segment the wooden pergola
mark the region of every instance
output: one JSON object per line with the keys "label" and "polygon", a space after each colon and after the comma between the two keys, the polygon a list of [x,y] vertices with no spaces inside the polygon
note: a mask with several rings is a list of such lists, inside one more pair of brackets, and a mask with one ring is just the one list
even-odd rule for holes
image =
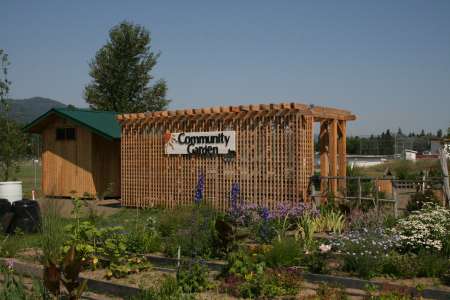
{"label": "wooden pergola", "polygon": [[[347,111],[339,110],[330,108],[316,107],[312,109],[315,121],[320,123],[319,143],[320,149],[320,173],[321,177],[346,177],[346,171],[347,161],[346,158],[346,139],[347,121],[351,121],[356,120],[356,116]],[[336,195],[338,188],[337,183],[337,179],[330,179],[330,192]],[[328,182],[322,180],[321,187],[322,192],[326,190]],[[340,181],[341,184],[345,186],[345,181]]]}
{"label": "wooden pergola", "polygon": [[[314,122],[320,122],[321,126],[320,134],[321,176],[345,175],[346,155],[346,122],[356,118],[350,111],[295,103],[281,103],[232,106],[125,114],[118,115],[117,119],[122,126],[121,152],[122,170],[122,205],[139,207],[159,205],[169,207],[190,203],[198,174],[197,170],[205,171],[205,196],[211,199],[215,207],[222,210],[227,208],[227,200],[232,182],[240,182],[242,197],[255,203],[275,207],[277,202],[290,201],[300,201],[306,199],[310,178],[314,173]],[[187,132],[220,131],[233,129],[236,133],[236,144],[237,150],[234,159],[229,160],[225,157],[190,157],[182,155],[165,155],[163,138],[164,132]],[[337,190],[337,183],[333,183],[333,191]]]}

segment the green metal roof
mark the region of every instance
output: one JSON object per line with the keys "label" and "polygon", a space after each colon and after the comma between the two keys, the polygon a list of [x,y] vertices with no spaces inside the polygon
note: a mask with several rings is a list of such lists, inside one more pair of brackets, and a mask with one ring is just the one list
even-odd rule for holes
{"label": "green metal roof", "polygon": [[120,139],[121,133],[121,128],[116,119],[117,113],[109,111],[97,111],[88,109],[66,108],[53,108],[24,127],[24,130],[28,131],[32,131],[32,129],[51,115],[57,115],[60,117],[68,119],[108,139]]}

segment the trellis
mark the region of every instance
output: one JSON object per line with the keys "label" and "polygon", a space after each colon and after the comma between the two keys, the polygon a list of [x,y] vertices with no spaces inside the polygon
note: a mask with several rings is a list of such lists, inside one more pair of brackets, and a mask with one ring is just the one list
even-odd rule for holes
{"label": "trellis", "polygon": [[[314,108],[303,104],[288,103],[278,104],[222,107],[119,115],[118,119],[122,126],[121,153],[122,195],[122,206],[149,207],[159,206],[171,208],[192,203],[199,172],[205,176],[204,199],[218,209],[225,210],[229,205],[230,192],[233,183],[237,182],[240,187],[240,200],[273,208],[278,203],[283,201],[296,202],[306,200],[310,176],[314,173],[314,152],[313,123],[319,117],[351,117],[350,112],[324,108]],[[179,155],[165,155],[164,144],[163,136],[165,132],[189,132],[218,131],[231,130],[236,131],[236,155],[199,156]]]}

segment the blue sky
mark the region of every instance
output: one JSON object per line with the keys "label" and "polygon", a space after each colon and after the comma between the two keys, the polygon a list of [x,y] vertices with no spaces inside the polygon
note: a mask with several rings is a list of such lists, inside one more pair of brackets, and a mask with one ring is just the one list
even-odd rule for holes
{"label": "blue sky", "polygon": [[11,97],[19,98],[43,96],[80,106],[86,105],[82,97],[83,88],[90,81],[88,63],[107,39],[108,30],[123,19],[146,26],[152,32],[152,49],[162,53],[154,73],[157,78],[165,78],[168,83],[172,109],[209,106],[290,101],[337,107],[352,110],[359,118],[348,127],[351,134],[371,134],[390,128],[394,130],[401,126],[404,131],[424,129],[433,131],[450,126],[450,0],[363,1],[80,1],[3,1],[0,22],[0,47],[9,53],[10,61]]}

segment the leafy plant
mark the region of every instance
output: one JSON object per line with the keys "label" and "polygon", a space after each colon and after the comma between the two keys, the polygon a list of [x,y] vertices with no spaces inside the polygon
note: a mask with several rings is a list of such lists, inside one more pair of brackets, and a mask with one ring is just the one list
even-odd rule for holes
{"label": "leafy plant", "polygon": [[179,247],[183,256],[209,258],[217,255],[218,250],[215,246],[217,239],[217,234],[215,228],[215,212],[205,204],[206,205],[199,205],[191,209],[191,213],[188,221],[186,225],[178,228],[168,237],[165,239],[164,248],[164,252],[170,256],[176,256]]}
{"label": "leafy plant", "polygon": [[374,230],[378,228],[388,227],[392,227],[396,223],[396,219],[390,212],[376,209],[371,209],[364,211],[358,208],[354,208],[350,213],[348,217],[349,219],[348,225],[349,229],[353,231]]}
{"label": "leafy plant", "polygon": [[246,252],[242,249],[232,252],[227,255],[227,264],[222,271],[224,275],[234,275],[240,277],[244,277],[248,274],[254,272],[258,268],[262,267],[262,268],[266,267],[264,262],[258,262],[256,256],[251,256]]}
{"label": "leafy plant", "polygon": [[439,254],[435,253],[430,253],[425,251],[421,251],[417,256],[416,264],[418,268],[418,276],[423,277],[439,277],[441,276],[450,269],[450,261],[445,257]]}
{"label": "leafy plant", "polygon": [[178,286],[180,287],[182,291],[186,293],[190,293],[201,292],[207,289],[210,285],[208,278],[208,268],[204,263],[200,262],[192,262],[188,264],[183,264],[178,268],[176,277]]}
{"label": "leafy plant", "polygon": [[393,228],[392,233],[399,236],[399,249],[405,252],[411,251],[417,253],[423,250],[428,251],[435,251],[439,252],[445,249],[446,241],[450,227],[450,211],[447,209],[439,206],[427,205],[422,209],[413,212],[405,218],[398,221],[397,225]]}
{"label": "leafy plant", "polygon": [[41,262],[45,265],[51,262],[54,264],[60,260],[62,255],[62,247],[64,243],[66,238],[64,228],[65,223],[58,213],[59,212],[57,206],[55,202],[50,202],[45,211],[43,215],[41,229],[41,233],[40,246],[42,253]]}
{"label": "leafy plant", "polygon": [[354,273],[361,277],[369,279],[381,273],[383,258],[387,253],[395,248],[397,240],[382,229],[375,230],[353,231],[339,236],[336,241],[333,242],[333,246],[342,252],[343,266],[344,271],[346,271]]}
{"label": "leafy plant", "polygon": [[221,250],[221,252],[226,254],[234,248],[235,248],[237,242],[247,237],[248,233],[241,230],[231,222],[228,222],[227,218],[221,217],[217,217],[215,220],[215,230],[217,234],[216,244]]}
{"label": "leafy plant", "polygon": [[329,272],[328,262],[329,256],[329,250],[327,251],[320,250],[314,249],[313,251],[304,257],[303,262],[308,268],[309,271],[313,273],[322,274],[328,274]]}
{"label": "leafy plant", "polygon": [[132,253],[149,253],[159,251],[161,247],[161,240],[160,236],[156,227],[156,221],[153,217],[149,217],[145,220],[136,219],[135,229],[128,234],[126,243],[128,251]]}
{"label": "leafy plant", "polygon": [[419,210],[424,208],[425,203],[437,205],[441,204],[440,203],[440,202],[434,194],[432,189],[431,188],[427,188],[424,192],[420,191],[418,191],[410,196],[410,200],[407,205],[407,210],[410,212]]}
{"label": "leafy plant", "polygon": [[176,279],[170,276],[165,276],[161,283],[158,287],[146,289],[141,289],[141,292],[137,295],[129,299],[132,300],[163,300],[161,299],[168,300],[192,300],[196,298],[190,294],[183,293],[182,289],[180,288]]}
{"label": "leafy plant", "polygon": [[68,299],[73,300],[80,299],[87,286],[87,280],[81,281],[79,276],[82,266],[82,259],[77,253],[75,246],[71,246],[64,258],[59,267],[51,262],[44,268],[44,284],[48,291],[49,291],[58,298],[60,294],[60,285],[62,284],[68,292]]}
{"label": "leafy plant", "polygon": [[300,256],[300,243],[292,238],[285,238],[281,240],[274,240],[273,246],[271,250],[265,254],[265,261],[269,267],[276,267],[291,266],[295,265],[298,261]]}
{"label": "leafy plant", "polygon": [[126,277],[128,274],[138,273],[147,269],[151,267],[151,265],[145,257],[130,257],[121,259],[118,263],[114,262],[109,265],[106,275],[106,278],[109,279],[113,277],[118,278]]}
{"label": "leafy plant", "polygon": [[412,278],[418,276],[417,259],[414,254],[405,254],[403,255],[396,252],[391,252],[383,259],[382,272],[384,274],[398,278]]}
{"label": "leafy plant", "polygon": [[332,285],[321,283],[317,291],[317,295],[319,299],[340,300],[347,300],[348,298],[343,287],[338,285]]}
{"label": "leafy plant", "polygon": [[37,280],[33,279],[32,288],[27,290],[27,286],[24,283],[22,277],[14,273],[14,265],[11,260],[6,267],[2,265],[0,267],[0,275],[2,279],[2,283],[0,287],[0,299],[23,300],[34,300],[47,299],[49,298],[45,291],[43,286],[41,282]]}
{"label": "leafy plant", "polygon": [[317,232],[317,228],[318,226],[316,221],[315,218],[309,215],[305,215],[298,220],[297,225],[297,229],[295,235],[297,240],[303,240],[303,243],[306,249],[311,249],[313,244],[314,244],[314,233]]}
{"label": "leafy plant", "polygon": [[319,232],[327,232],[340,233],[343,231],[345,224],[345,216],[340,213],[333,210],[327,210],[322,213],[321,213],[319,217],[315,219],[316,226],[316,230]]}

